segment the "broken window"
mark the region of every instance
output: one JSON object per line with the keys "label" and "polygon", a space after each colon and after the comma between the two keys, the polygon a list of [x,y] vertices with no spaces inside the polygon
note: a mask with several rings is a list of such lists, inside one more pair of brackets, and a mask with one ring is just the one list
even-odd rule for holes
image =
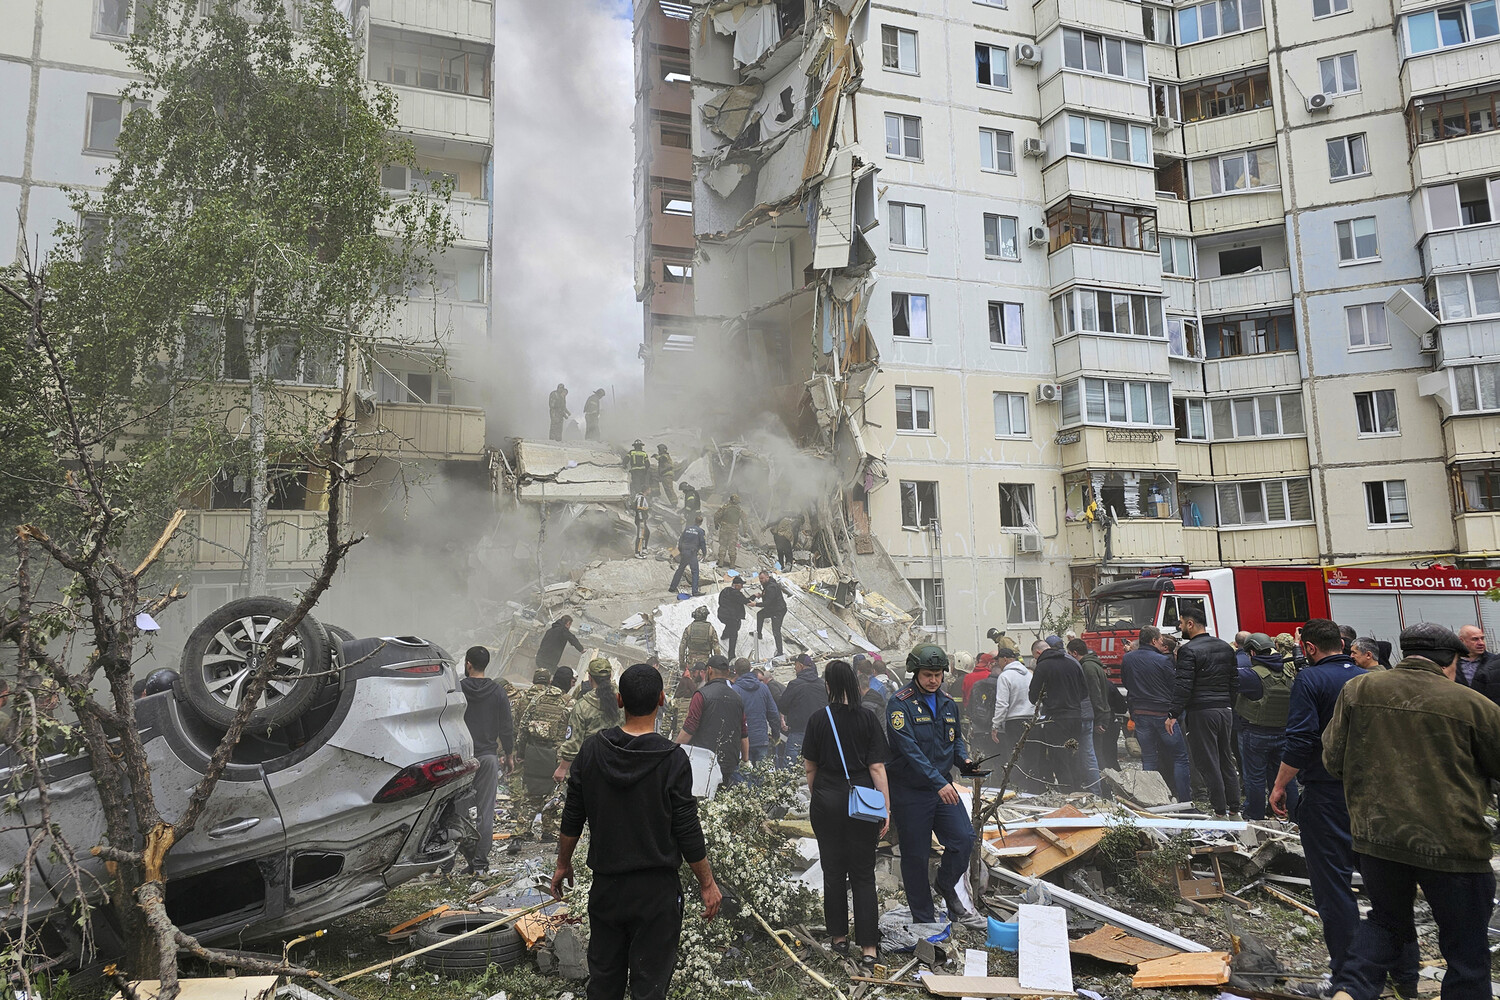
{"label": "broken window", "polygon": [[663,146],[686,149],[691,147],[691,140],[689,127],[661,122],[659,126],[660,141]]}
{"label": "broken window", "polygon": [[1178,398],[1174,400],[1174,420],[1176,428],[1176,436],[1177,440],[1200,441],[1208,440],[1205,403],[1203,399]]}
{"label": "broken window", "polygon": [[1007,625],[1021,625],[1040,622],[1039,602],[1041,582],[1039,578],[1005,578],[1006,617]]}
{"label": "broken window", "polygon": [[922,122],[920,117],[886,113],[885,118],[887,154],[893,157],[918,161],[922,160]]}
{"label": "broken window", "polygon": [[943,592],[943,581],[939,578],[909,578],[908,582],[917,593],[922,601],[922,616],[921,627],[928,632],[936,632],[946,628]]}
{"label": "broken window", "polygon": [[668,84],[677,83],[687,83],[691,81],[690,67],[687,62],[663,57],[660,61],[660,69],[663,81]]}
{"label": "broken window", "polygon": [[1022,303],[1006,302],[988,302],[988,314],[990,341],[993,346],[1024,347],[1023,322],[1023,307]]}
{"label": "broken window", "polygon": [[975,45],[976,83],[981,86],[1002,89],[1009,89],[1008,48],[981,43]]}
{"label": "broken window", "polygon": [[693,266],[685,264],[663,263],[663,280],[667,283],[692,284],[693,279]]}
{"label": "broken window", "polygon": [[1405,481],[1397,480],[1365,482],[1368,522],[1372,527],[1410,524]]}
{"label": "broken window", "polygon": [[1027,483],[1000,483],[998,487],[999,493],[999,505],[1001,526],[1007,528],[1034,528],[1034,485]]}
{"label": "broken window", "polygon": [[154,0],[96,0],[94,34],[98,36],[115,39],[122,39],[142,31],[154,7]]}
{"label": "broken window", "polygon": [[1013,217],[985,214],[984,222],[985,256],[992,258],[1019,260],[1018,239],[1018,220]]}
{"label": "broken window", "polygon": [[892,292],[893,323],[893,336],[919,340],[930,340],[928,324],[928,296],[923,294]]}
{"label": "broken window", "polygon": [[932,389],[923,387],[897,386],[895,390],[897,431],[928,432],[932,430]]}
{"label": "broken window", "polygon": [[1360,435],[1393,435],[1399,433],[1396,396],[1393,388],[1354,393],[1358,428]]}
{"label": "broken window", "polygon": [[[272,465],[268,471],[269,510],[306,510],[308,470],[304,467]],[[250,505],[250,478],[243,473],[223,471],[215,475],[212,481],[210,508],[216,510],[231,510],[248,509]]]}
{"label": "broken window", "polygon": [[929,481],[900,481],[900,490],[902,509],[902,527],[915,530],[927,527],[936,521],[938,516],[937,501],[938,483]]}
{"label": "broken window", "polygon": [[884,68],[913,75],[919,75],[917,32],[885,24],[882,28],[882,64]]}
{"label": "broken window", "polygon": [[118,95],[88,94],[86,109],[86,132],[85,151],[89,153],[115,155],[118,151],[117,144],[124,118],[131,111],[149,106],[144,102],[133,102],[128,109]]}

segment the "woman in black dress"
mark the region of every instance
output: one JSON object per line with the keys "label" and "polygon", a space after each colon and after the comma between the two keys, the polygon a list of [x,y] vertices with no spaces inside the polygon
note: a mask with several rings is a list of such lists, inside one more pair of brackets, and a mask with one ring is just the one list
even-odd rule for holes
{"label": "woman in black dress", "polygon": [[888,754],[884,719],[862,707],[857,677],[848,661],[833,660],[824,671],[829,707],[809,718],[802,749],[811,796],[810,820],[818,843],[824,878],[825,924],[837,953],[848,954],[849,908],[847,894],[852,888],[855,939],[862,952],[860,964],[867,974],[874,967],[879,944],[878,913],[874,868],[877,843],[889,828],[889,806],[882,822],[852,819],[847,815],[850,784],[876,788],[890,801],[885,765]]}

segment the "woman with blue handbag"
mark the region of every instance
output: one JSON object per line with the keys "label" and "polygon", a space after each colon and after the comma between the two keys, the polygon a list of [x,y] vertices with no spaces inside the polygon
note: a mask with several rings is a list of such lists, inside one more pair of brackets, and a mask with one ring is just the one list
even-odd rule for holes
{"label": "woman with blue handbag", "polygon": [[852,666],[842,659],[829,662],[824,674],[829,706],[809,719],[802,748],[811,796],[810,820],[818,843],[824,878],[825,923],[835,952],[847,956],[849,920],[848,891],[853,893],[855,939],[861,950],[860,968],[868,975],[876,963],[879,942],[878,913],[874,868],[877,843],[889,828],[888,790],[885,767],[888,748],[882,720],[862,707],[858,683]]}

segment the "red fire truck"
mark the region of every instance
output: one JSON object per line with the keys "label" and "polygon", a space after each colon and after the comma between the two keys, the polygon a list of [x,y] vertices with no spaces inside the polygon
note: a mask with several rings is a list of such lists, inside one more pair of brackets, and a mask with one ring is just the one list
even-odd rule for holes
{"label": "red fire truck", "polygon": [[1180,565],[1145,571],[1141,577],[1102,585],[1090,595],[1083,637],[1107,665],[1117,665],[1143,625],[1155,625],[1167,633],[1176,634],[1179,609],[1190,606],[1204,614],[1210,633],[1228,639],[1238,632],[1290,633],[1311,618],[1328,618],[1353,627],[1358,635],[1395,642],[1402,627],[1428,620],[1456,629],[1470,623],[1500,635],[1500,604],[1486,596],[1500,584],[1500,570],[1473,570],[1439,566],[1423,568],[1352,567],[1238,567],[1194,571]]}

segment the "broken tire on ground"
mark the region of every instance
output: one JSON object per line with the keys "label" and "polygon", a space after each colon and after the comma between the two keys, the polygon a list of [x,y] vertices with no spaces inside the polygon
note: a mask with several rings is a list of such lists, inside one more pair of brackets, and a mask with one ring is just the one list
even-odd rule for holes
{"label": "broken tire on ground", "polygon": [[[475,935],[437,948],[418,957],[424,966],[434,971],[450,973],[471,973],[484,970],[491,965],[506,967],[518,964],[527,954],[527,948],[514,926]],[[427,922],[418,929],[414,937],[414,944],[419,948],[441,943],[499,919],[498,915],[487,913],[462,913],[441,916]]]}
{"label": "broken tire on ground", "polygon": [[[270,597],[252,597],[229,602],[207,615],[190,634],[180,660],[180,690],[201,718],[219,728],[228,728],[240,708],[244,689],[263,652],[261,641],[295,608],[290,602]],[[331,643],[323,626],[309,614],[285,641],[279,658],[280,663],[247,722],[247,730],[285,725],[300,717],[315,698],[329,673]]]}

